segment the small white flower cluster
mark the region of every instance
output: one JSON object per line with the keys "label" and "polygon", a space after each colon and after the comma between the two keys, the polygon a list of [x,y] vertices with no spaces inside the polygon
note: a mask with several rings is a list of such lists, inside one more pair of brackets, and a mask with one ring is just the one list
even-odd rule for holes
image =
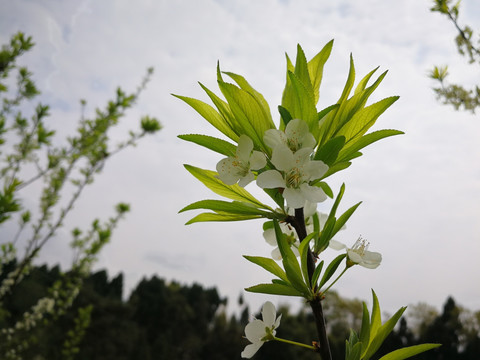
{"label": "small white flower cluster", "polygon": [[33,306],[31,312],[25,312],[22,320],[17,322],[15,325],[15,330],[23,330],[28,331],[32,328],[36,326],[36,323],[42,319],[45,315],[53,313],[55,302],[53,298],[47,297],[39,299],[37,303]]}
{"label": "small white flower cluster", "polygon": [[245,336],[252,344],[247,345],[241,355],[242,358],[250,358],[259,350],[263,343],[274,339],[276,332],[276,328],[280,326],[281,314],[277,319],[275,306],[271,302],[267,301],[263,306],[262,311],[262,320],[256,319],[248,323],[245,329]]}
{"label": "small white flower cluster", "polygon": [[[307,200],[316,203],[324,201],[327,197],[321,188],[310,185],[310,182],[321,178],[328,171],[328,166],[322,162],[311,158],[317,141],[310,132],[308,126],[303,120],[293,119],[286,125],[285,132],[275,129],[270,129],[265,132],[263,139],[266,145],[272,149],[272,155],[269,162],[276,168],[260,172],[257,178],[257,185],[262,188],[267,189],[281,188],[288,207],[295,208],[303,208]],[[266,155],[259,151],[253,151],[253,142],[247,135],[240,135],[236,155],[221,160],[216,167],[220,178],[225,184],[230,185],[237,183],[243,187],[254,180],[255,176],[252,170],[262,170],[267,164]]]}

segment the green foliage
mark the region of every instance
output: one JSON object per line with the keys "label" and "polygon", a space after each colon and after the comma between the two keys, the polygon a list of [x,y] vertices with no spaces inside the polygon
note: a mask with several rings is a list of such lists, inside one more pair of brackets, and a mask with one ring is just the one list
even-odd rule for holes
{"label": "green foliage", "polygon": [[[363,307],[363,312],[361,332],[359,337],[353,330],[346,345],[346,360],[368,360],[374,356],[388,336],[393,330],[396,324],[406,309],[406,307],[401,308],[388,320],[382,324],[380,306],[375,292],[372,289],[373,303],[371,318],[364,302]],[[383,356],[380,360],[403,360],[440,346],[440,344],[422,344],[396,350]]]}
{"label": "green foliage", "polygon": [[[480,106],[480,87],[476,86],[472,89],[465,89],[461,84],[448,84],[445,80],[448,75],[448,66],[435,66],[430,73],[430,77],[438,82],[440,86],[434,88],[437,98],[445,104],[453,105],[456,110],[463,109],[474,113],[476,108]],[[447,17],[453,24],[458,32],[455,41],[459,54],[468,58],[470,64],[476,63],[480,63],[480,49],[474,45],[474,33],[471,27],[467,25],[463,27],[458,23],[460,0],[453,4],[451,0],[433,0],[434,4],[430,11],[437,12]],[[480,37],[476,42],[480,41]]]}
{"label": "green foliage", "polygon": [[[135,103],[152,74],[151,68],[135,93],[127,93],[118,88],[113,99],[102,109],[96,109],[93,118],[85,118],[83,109],[76,133],[64,139],[54,138],[57,133],[46,124],[51,111],[48,105],[41,104],[33,105],[31,101],[39,92],[34,83],[32,73],[26,68],[17,66],[17,58],[33,47],[33,41],[21,32],[12,36],[9,44],[2,46],[0,54],[0,173],[2,184],[0,188],[0,223],[17,221],[19,225],[16,233],[10,238],[1,238],[0,272],[0,358],[7,359],[33,358],[29,348],[39,343],[37,329],[41,329],[60,318],[72,304],[84,279],[88,275],[102,248],[110,241],[112,233],[118,222],[129,210],[129,204],[117,204],[115,215],[106,221],[94,220],[89,230],[82,232],[79,228],[72,231],[73,240],[71,244],[73,255],[72,265],[68,273],[60,275],[55,281],[48,284],[48,291],[42,291],[41,296],[28,297],[26,306],[13,315],[8,308],[9,297],[16,288],[21,287],[32,268],[32,263],[38,256],[43,248],[62,226],[86,187],[91,184],[111,157],[126,148],[134,145],[147,134],[152,134],[161,129],[161,124],[154,118],[145,115],[140,121],[140,131],[130,131],[126,140],[114,147],[109,140],[109,134]],[[88,323],[89,309],[87,305],[80,312],[77,320],[64,343],[55,346],[59,351],[63,348],[65,358],[73,358]],[[38,200],[36,205],[34,196],[30,193],[28,203],[34,202],[32,209],[26,209],[22,190],[32,186]],[[26,246],[18,261],[12,261],[18,254],[17,247],[20,242]],[[30,107],[32,115],[28,117],[23,115]],[[85,108],[87,102],[82,99],[81,104]]]}

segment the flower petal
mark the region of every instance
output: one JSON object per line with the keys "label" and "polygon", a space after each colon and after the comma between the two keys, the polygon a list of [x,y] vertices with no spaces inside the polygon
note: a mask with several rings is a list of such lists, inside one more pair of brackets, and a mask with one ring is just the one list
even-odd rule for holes
{"label": "flower petal", "polygon": [[288,171],[292,169],[292,168],[296,166],[294,155],[290,149],[286,145],[280,144],[273,149],[271,161],[275,165],[276,169],[283,171]]}
{"label": "flower petal", "polygon": [[302,191],[299,189],[285,188],[283,194],[283,196],[287,202],[287,206],[293,208],[300,208],[304,207],[305,203],[305,197],[302,195]]}
{"label": "flower petal", "polygon": [[276,310],[274,304],[269,301],[268,301],[263,305],[262,310],[262,318],[264,323],[266,327],[270,328],[274,325],[276,317]]}
{"label": "flower petal", "polygon": [[236,152],[237,157],[241,160],[248,162],[250,156],[253,149],[253,141],[246,135],[241,135],[239,138],[238,142],[238,146]]}
{"label": "flower petal", "polygon": [[265,330],[266,326],[264,322],[262,320],[254,319],[254,320],[248,323],[245,328],[245,335],[248,340],[253,343],[258,342],[266,335],[266,331]]}
{"label": "flower petal", "polygon": [[271,255],[272,259],[277,261],[282,260],[282,256],[279,248],[277,246],[273,251],[272,249]]}
{"label": "flower petal", "polygon": [[238,183],[240,185],[238,186],[244,187],[254,180],[255,178],[252,172],[248,172],[247,175],[241,178]]}
{"label": "flower petal", "polygon": [[255,343],[254,343],[247,345],[241,355],[242,358],[249,358],[253,357],[263,344],[263,342],[257,342]]}
{"label": "flower petal", "polygon": [[287,138],[283,132],[279,130],[275,129],[268,129],[270,130],[266,130],[263,139],[266,145],[272,149],[274,149],[277,145],[282,144],[287,144]]}
{"label": "flower petal", "polygon": [[335,250],[341,250],[346,248],[346,245],[336,240],[332,239],[331,239],[329,243],[329,247]]}
{"label": "flower petal", "polygon": [[327,172],[329,168],[326,164],[321,161],[317,160],[313,161],[309,161],[305,166],[305,170],[308,172],[309,176],[309,180],[312,180],[319,179]]}
{"label": "flower petal", "polygon": [[253,152],[250,158],[250,168],[254,170],[258,170],[266,166],[267,162],[265,155],[261,152],[257,151],[253,151]]}
{"label": "flower petal", "polygon": [[218,177],[227,185],[232,185],[236,183],[239,179],[238,170],[234,163],[234,158],[230,157],[229,158],[225,158],[219,161],[216,166],[216,169],[218,173]]}
{"label": "flower petal", "polygon": [[257,180],[257,185],[261,188],[281,188],[285,187],[285,181],[282,176],[281,173],[275,170],[268,170],[258,175]]}
{"label": "flower petal", "polygon": [[272,246],[277,246],[277,242],[274,228],[269,228],[263,232],[263,236],[267,243]]}
{"label": "flower petal", "polygon": [[321,202],[326,201],[327,197],[324,191],[320,187],[312,186],[311,186],[306,183],[305,183],[300,186],[300,190],[303,197],[307,200],[311,202]]}

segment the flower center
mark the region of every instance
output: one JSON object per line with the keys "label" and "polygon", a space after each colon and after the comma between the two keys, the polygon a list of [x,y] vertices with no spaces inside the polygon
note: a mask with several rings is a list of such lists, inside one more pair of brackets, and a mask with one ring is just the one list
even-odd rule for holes
{"label": "flower center", "polygon": [[355,252],[361,256],[364,256],[366,251],[367,251],[369,246],[369,242],[366,240],[360,237],[359,237],[353,246],[351,250],[355,251]]}
{"label": "flower center", "polygon": [[248,174],[250,167],[248,162],[245,162],[236,158],[232,163],[232,164],[236,170],[237,175],[241,176],[245,176]]}
{"label": "flower center", "polygon": [[286,173],[286,184],[288,188],[298,188],[303,181],[302,179],[302,175],[299,169],[295,167]]}

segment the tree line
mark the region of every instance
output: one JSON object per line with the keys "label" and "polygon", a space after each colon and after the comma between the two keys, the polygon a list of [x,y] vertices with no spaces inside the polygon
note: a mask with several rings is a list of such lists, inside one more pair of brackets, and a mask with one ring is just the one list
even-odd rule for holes
{"label": "tree line", "polygon": [[[19,337],[18,342],[27,341],[31,343],[22,356],[27,359],[48,359],[107,360],[150,359],[207,360],[240,359],[240,353],[248,342],[243,338],[245,326],[252,317],[260,315],[256,309],[252,312],[242,298],[238,299],[237,313],[230,314],[227,310],[227,298],[221,296],[216,288],[206,288],[198,284],[187,285],[153,276],[141,280],[126,299],[122,298],[123,288],[123,277],[121,273],[110,279],[105,269],[90,274],[84,282],[72,306],[56,319],[46,317],[31,331],[14,333]],[[438,342],[443,344],[440,348],[420,355],[415,359],[435,360],[458,359],[478,360],[480,351],[480,311],[473,312],[458,305],[453,298],[449,296],[439,314],[432,306],[421,304],[412,306],[407,316],[403,318],[376,355],[376,359],[397,348],[427,342]],[[13,327],[40,299],[46,296],[53,283],[64,275],[58,266],[50,267],[43,265],[34,268],[28,276],[12,290],[5,300],[3,313],[0,314],[0,329]],[[344,359],[344,339],[348,337],[351,328],[358,330],[361,324],[362,304],[361,300],[344,298],[332,291],[325,302],[333,359]],[[313,341],[308,337],[315,333],[309,307],[303,307],[294,313],[287,306],[281,306],[277,312],[282,314],[281,325],[278,330],[278,336],[294,339],[307,343]],[[276,358],[281,360],[300,358],[308,360],[316,358],[316,354],[300,353],[297,348],[274,342],[261,348],[255,356],[258,360]],[[11,267],[17,266],[14,261],[4,266]]]}

